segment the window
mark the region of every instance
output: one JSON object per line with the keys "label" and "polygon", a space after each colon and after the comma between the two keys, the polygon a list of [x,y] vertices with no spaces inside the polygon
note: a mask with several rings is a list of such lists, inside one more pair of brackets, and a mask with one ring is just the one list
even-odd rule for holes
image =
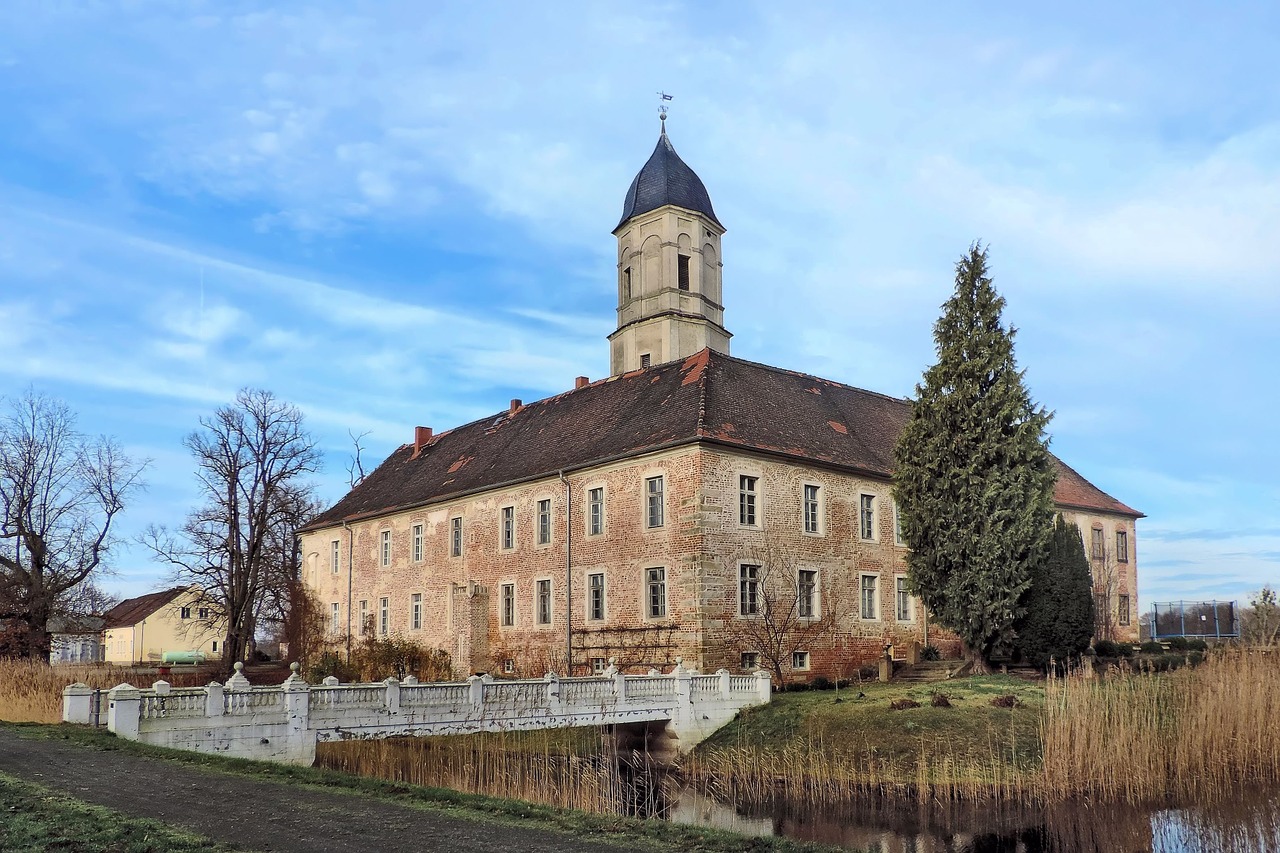
{"label": "window", "polygon": [[216,654],[218,650],[218,640],[212,641],[212,646],[211,651]]}
{"label": "window", "polygon": [[861,618],[865,620],[878,620],[877,591],[877,577],[873,575],[861,575]]}
{"label": "window", "polygon": [[860,499],[859,526],[860,538],[864,540],[875,540],[875,495],[861,494]]}
{"label": "window", "polygon": [[820,506],[819,502],[820,486],[807,484],[803,488],[803,503],[804,533],[815,534],[820,533]]}
{"label": "window", "polygon": [[588,490],[588,535],[598,535],[603,532],[604,520],[604,487],[599,487]]}
{"label": "window", "polygon": [[606,668],[606,659],[603,657],[592,657],[590,658],[592,673],[598,675],[604,673]]}
{"label": "window", "polygon": [[368,611],[368,600],[361,600],[359,603],[359,631],[362,636],[372,633],[372,625]]}
{"label": "window", "polygon": [[537,502],[537,544],[544,545],[550,543],[551,539],[551,499],[544,499]]}
{"label": "window", "polygon": [[797,600],[798,616],[802,618],[812,618],[816,616],[817,610],[817,571],[800,569],[797,575]]}
{"label": "window", "polygon": [[551,596],[551,580],[546,579],[536,581],[536,620],[538,624],[547,625],[551,623],[551,613],[552,609]]}
{"label": "window", "polygon": [[452,517],[450,523],[450,554],[454,557],[459,557],[462,555],[463,535],[463,519],[460,517]]}
{"label": "window", "polygon": [[1128,563],[1127,531],[1123,530],[1117,530],[1116,535],[1116,558],[1118,562],[1124,563]]}
{"label": "window", "polygon": [[501,518],[500,547],[504,550],[514,549],[515,533],[514,507],[509,506],[501,508]]}
{"label": "window", "polygon": [[646,369],[650,367],[651,363],[651,353],[643,353],[640,357],[640,365],[641,369]]}
{"label": "window", "polygon": [[379,633],[384,636],[389,635],[389,600],[386,596],[379,599]]}
{"label": "window", "polygon": [[511,583],[501,584],[500,593],[500,624],[505,627],[509,627],[515,625],[515,584]]}
{"label": "window", "polygon": [[740,525],[756,527],[757,517],[756,507],[757,495],[756,490],[758,478],[753,476],[741,475],[739,479],[740,503]]}
{"label": "window", "polygon": [[681,254],[678,257],[677,273],[678,289],[685,291],[690,290],[690,256]]}
{"label": "window", "polygon": [[335,574],[339,572],[340,560],[340,544],[339,540],[333,540],[331,543],[331,571]]}
{"label": "window", "polygon": [[745,616],[756,615],[759,610],[759,565],[744,564],[739,567],[740,585],[739,615]]}
{"label": "window", "polygon": [[898,545],[906,545],[905,541],[903,537],[900,514],[896,500],[893,504],[894,543]]}
{"label": "window", "polygon": [[650,528],[662,527],[664,523],[664,482],[662,476],[646,478],[646,526]]}
{"label": "window", "polygon": [[791,659],[792,670],[808,670],[810,666],[810,656],[808,651],[793,651]]}
{"label": "window", "polygon": [[187,619],[191,618],[191,607],[180,607],[180,619]]}
{"label": "window", "polygon": [[423,524],[419,523],[412,526],[412,544],[411,551],[412,561],[416,563],[422,561],[423,557],[423,542],[424,528]]}
{"label": "window", "polygon": [[651,568],[646,570],[646,613],[649,618],[665,618],[667,614],[665,575],[665,568]]}
{"label": "window", "polygon": [[334,601],[331,605],[331,631],[337,633],[340,629],[340,604]]}
{"label": "window", "polygon": [[912,620],[911,595],[909,591],[906,577],[898,577],[895,579],[896,591],[896,620],[903,622],[908,622]]}
{"label": "window", "polygon": [[1122,626],[1126,626],[1130,625],[1130,596],[1126,594],[1122,594],[1118,596],[1118,624]]}
{"label": "window", "polygon": [[759,655],[755,652],[742,652],[740,658],[740,668],[747,671],[759,669]]}
{"label": "window", "polygon": [[515,664],[514,659],[508,658],[503,660],[502,665],[502,670],[504,674],[514,674],[515,670]]}
{"label": "window", "polygon": [[198,618],[203,619],[207,619],[209,616],[209,608],[205,607],[200,607],[202,608],[198,608],[197,613]]}
{"label": "window", "polygon": [[1092,531],[1091,556],[1094,559],[1103,559],[1105,546],[1104,541],[1104,532],[1102,528],[1094,528]]}
{"label": "window", "polygon": [[422,626],[422,594],[416,593],[411,596],[410,626],[412,630],[420,630]]}
{"label": "window", "polygon": [[623,290],[626,299],[632,299],[632,269],[628,266],[623,269],[622,278]]}
{"label": "window", "polygon": [[380,534],[380,562],[381,566],[386,567],[390,565],[391,561],[391,530],[383,530]]}
{"label": "window", "polygon": [[605,616],[605,575],[601,573],[593,573],[588,575],[588,618],[592,620],[603,620]]}

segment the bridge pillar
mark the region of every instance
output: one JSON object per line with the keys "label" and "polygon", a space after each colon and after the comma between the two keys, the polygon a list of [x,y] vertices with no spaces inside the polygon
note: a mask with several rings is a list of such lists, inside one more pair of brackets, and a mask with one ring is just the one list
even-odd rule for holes
{"label": "bridge pillar", "polygon": [[543,677],[547,684],[547,701],[549,713],[553,716],[561,716],[563,712],[559,676],[553,672],[549,672]]}
{"label": "bridge pillar", "polygon": [[290,762],[309,767],[314,762],[316,747],[316,732],[311,729],[309,721],[310,697],[310,686],[299,675],[299,666],[296,662],[291,665],[291,674],[282,685],[287,727],[285,737]]}
{"label": "bridge pillar", "polygon": [[382,683],[385,685],[386,693],[385,704],[389,713],[397,716],[400,712],[400,696],[401,684],[393,677],[389,677]]}
{"label": "bridge pillar", "polygon": [[95,690],[81,682],[77,682],[63,689],[63,722],[87,725],[91,723],[92,707],[92,696]]}
{"label": "bridge pillar", "polygon": [[212,681],[205,689],[206,695],[206,705],[205,716],[209,718],[220,717],[224,714],[224,688],[222,684],[216,681]]}
{"label": "bridge pillar", "polygon": [[119,737],[135,741],[140,739],[141,691],[126,683],[122,683],[109,691],[108,729]]}

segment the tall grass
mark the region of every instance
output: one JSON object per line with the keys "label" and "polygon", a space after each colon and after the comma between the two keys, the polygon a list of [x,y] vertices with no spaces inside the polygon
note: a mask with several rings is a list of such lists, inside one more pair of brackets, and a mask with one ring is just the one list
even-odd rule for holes
{"label": "tall grass", "polygon": [[[94,688],[109,689],[121,683],[129,682],[141,686],[155,680],[153,675],[140,676],[133,668],[99,664],[52,666],[45,662],[26,659],[0,659],[0,720],[15,722],[32,722],[55,723],[62,721],[62,689],[71,683],[80,682]],[[199,672],[172,675],[168,680],[176,686],[194,686],[208,680]]]}

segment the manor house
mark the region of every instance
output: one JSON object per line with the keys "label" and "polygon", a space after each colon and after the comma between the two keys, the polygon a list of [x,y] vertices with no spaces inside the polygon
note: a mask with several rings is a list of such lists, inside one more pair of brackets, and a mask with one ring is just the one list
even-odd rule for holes
{"label": "manor house", "polygon": [[[668,666],[681,656],[688,667],[739,672],[763,665],[760,622],[770,618],[802,640],[786,651],[785,667],[797,677],[836,676],[912,640],[955,648],[955,640],[932,625],[905,583],[905,553],[891,492],[894,443],[909,417],[909,401],[733,357],[724,318],[722,226],[703,183],[677,154],[663,128],[656,147],[629,187],[617,228],[617,328],[610,336],[612,376],[595,381],[579,376],[571,390],[530,404],[517,400],[492,416],[442,432],[425,426],[342,499],[301,531],[304,582],[322,610],[333,636],[396,635],[448,651],[459,673],[486,671],[538,676],[546,672],[602,670],[611,656],[631,669]],[[1136,520],[1142,516],[1058,461],[1056,505],[1084,531],[1097,578],[1098,603],[1118,637],[1136,637]]]}

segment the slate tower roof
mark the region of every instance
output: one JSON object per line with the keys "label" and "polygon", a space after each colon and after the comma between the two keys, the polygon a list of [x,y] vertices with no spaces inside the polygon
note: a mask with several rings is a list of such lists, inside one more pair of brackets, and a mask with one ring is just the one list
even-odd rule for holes
{"label": "slate tower roof", "polygon": [[701,179],[678,155],[668,137],[664,125],[657,144],[651,156],[632,181],[625,198],[623,212],[619,225],[638,215],[655,210],[665,205],[673,205],[700,213],[723,228],[714,212],[709,195]]}

